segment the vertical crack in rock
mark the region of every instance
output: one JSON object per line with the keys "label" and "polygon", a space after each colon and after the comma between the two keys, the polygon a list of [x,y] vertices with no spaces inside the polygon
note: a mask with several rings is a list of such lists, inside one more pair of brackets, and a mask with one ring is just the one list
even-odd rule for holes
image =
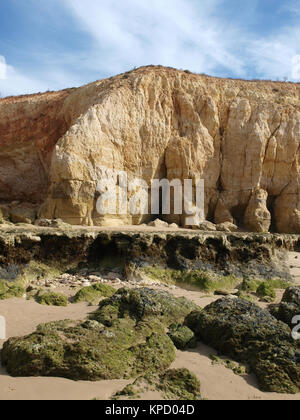
{"label": "vertical crack in rock", "polygon": [[[152,179],[165,176],[169,179],[192,179],[199,174],[205,181],[205,211],[207,219],[216,223],[237,222],[250,230],[265,231],[269,229],[284,233],[300,233],[299,171],[300,107],[297,84],[281,83],[282,96],[278,96],[278,83],[270,82],[217,79],[158,66],[148,66],[76,89],[0,100],[0,200],[4,202],[14,200],[42,205],[39,213],[41,217],[50,218],[58,217],[71,224],[107,225],[143,223],[150,219],[142,216],[99,217],[95,209],[96,199],[95,187],[103,166],[115,170],[127,171],[129,178],[141,177],[150,185]],[[184,218],[171,215],[170,220],[183,224]]]}

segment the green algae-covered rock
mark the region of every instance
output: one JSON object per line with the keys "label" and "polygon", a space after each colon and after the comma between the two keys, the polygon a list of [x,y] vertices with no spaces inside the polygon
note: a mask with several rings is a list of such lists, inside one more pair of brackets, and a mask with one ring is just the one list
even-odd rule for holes
{"label": "green algae-covered rock", "polygon": [[251,369],[257,376],[261,389],[266,392],[293,393],[300,392],[300,354],[291,336],[291,331],[289,327],[276,319],[267,311],[263,310],[255,304],[240,299],[224,298],[213,303],[201,311],[196,311],[187,316],[185,323],[190,329],[194,331],[198,339],[213,347],[221,353],[235,360],[249,365]]}
{"label": "green algae-covered rock", "polygon": [[33,334],[20,338],[12,338],[4,344],[2,354],[2,362],[12,376],[54,376],[63,377],[75,380],[87,380],[116,379],[128,378],[147,373],[152,374],[165,371],[175,359],[175,346],[165,331],[167,326],[175,319],[183,318],[191,311],[198,307],[185,299],[178,299],[167,293],[148,289],[127,290],[123,289],[113,297],[101,302],[99,310],[88,319],[82,322],[68,321],[55,322],[39,326]]}
{"label": "green algae-covered rock", "polygon": [[199,400],[201,397],[200,390],[201,384],[197,377],[187,369],[183,368],[184,369],[174,369],[168,370],[162,373],[150,374],[138,377],[133,383],[128,385],[122,390],[118,392],[114,395],[114,399],[118,399],[125,396],[131,399],[133,398],[137,399],[142,398],[142,393],[149,391],[158,391],[165,400]]}
{"label": "green algae-covered rock", "polygon": [[129,378],[142,373],[161,372],[168,368],[175,358],[175,348],[169,337],[164,332],[153,332],[148,328],[136,328],[135,320],[127,319],[118,319],[111,328],[107,328],[95,321],[80,323],[72,321],[63,321],[40,325],[33,334],[20,338],[11,338],[4,344],[1,357],[2,363],[7,369],[8,373],[16,377],[39,376],[63,377],[75,380],[88,380],[95,381],[100,380]]}
{"label": "green algae-covered rock", "polygon": [[300,315],[300,286],[294,286],[286,289],[284,295],[280,304],[278,305],[270,305],[269,310],[274,317],[279,320],[287,324],[292,328],[294,327],[293,318]]}
{"label": "green algae-covered rock", "polygon": [[0,301],[12,298],[18,298],[22,297],[25,293],[25,288],[18,284],[16,284],[8,282],[0,281]]}
{"label": "green algae-covered rock", "polygon": [[252,292],[256,293],[259,287],[263,284],[273,289],[284,289],[288,288],[291,284],[287,281],[283,279],[275,278],[265,281],[261,279],[250,278],[248,277],[244,277],[240,289],[241,290],[245,292]]}
{"label": "green algae-covered rock", "polygon": [[168,334],[177,349],[184,351],[188,349],[197,347],[197,341],[194,332],[186,326],[184,326],[180,324],[172,324],[169,328],[169,332]]}
{"label": "green algae-covered rock", "polygon": [[105,298],[113,296],[116,292],[116,289],[108,285],[102,284],[103,283],[98,283],[91,286],[85,287],[78,291],[74,298],[73,302],[75,303],[82,302],[93,303],[97,300],[97,304],[100,298],[106,297]]}
{"label": "green algae-covered rock", "polygon": [[257,294],[262,300],[269,301],[273,302],[276,298],[276,293],[274,288],[267,282],[262,282],[257,289]]}
{"label": "green algae-covered rock", "polygon": [[300,286],[294,286],[287,288],[282,299],[282,302],[292,303],[296,305],[300,308]]}
{"label": "green algae-covered rock", "polygon": [[92,315],[92,318],[108,326],[117,318],[121,318],[128,317],[138,322],[152,320],[157,324],[161,324],[167,326],[173,322],[177,322],[184,319],[191,311],[199,309],[198,306],[184,298],[177,298],[169,293],[164,291],[145,288],[131,290],[122,288],[115,295],[110,298],[100,302],[99,310]]}
{"label": "green algae-covered rock", "polygon": [[201,384],[197,377],[187,369],[183,368],[184,369],[174,369],[168,370],[165,374],[161,375],[160,379],[161,383],[158,387],[165,395],[167,399],[186,400],[198,400],[201,398],[200,391]]}
{"label": "green algae-covered rock", "polygon": [[60,293],[54,292],[50,292],[40,291],[36,294],[35,298],[37,302],[38,303],[42,305],[55,306],[60,306],[65,307],[68,305],[68,301],[67,297]]}

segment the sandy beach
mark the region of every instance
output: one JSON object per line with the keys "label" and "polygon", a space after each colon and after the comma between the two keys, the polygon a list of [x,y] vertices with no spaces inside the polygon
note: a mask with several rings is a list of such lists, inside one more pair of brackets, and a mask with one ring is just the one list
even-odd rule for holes
{"label": "sandy beach", "polygon": [[[184,352],[178,351],[176,361],[172,364],[173,368],[187,368],[197,375],[201,382],[201,394],[204,399],[212,400],[300,400],[300,395],[291,395],[267,394],[259,391],[254,375],[238,376],[224,366],[220,365],[213,365],[209,356],[216,353],[214,350],[200,343],[197,349]],[[0,400],[87,400],[98,399],[103,400],[111,398],[114,393],[124,388],[124,386],[132,382],[123,380],[92,382],[86,382],[82,381],[76,382],[60,378],[11,378],[4,369],[0,367]],[[71,319],[78,320],[83,319],[96,308],[85,303],[71,304],[64,308],[44,306],[40,305],[33,301],[28,301],[24,299],[11,299],[0,302],[0,313],[7,319],[7,338],[29,334],[34,331],[38,324],[65,319]],[[209,296],[196,291],[189,291],[177,288],[171,292],[178,296],[184,296],[198,304],[199,306],[204,307],[219,297]],[[290,267],[296,282],[300,285],[300,253],[290,253]],[[163,398],[156,392],[149,392],[141,396],[147,400]],[[278,291],[277,300],[281,299],[282,291]],[[0,348],[5,341],[1,340]]]}

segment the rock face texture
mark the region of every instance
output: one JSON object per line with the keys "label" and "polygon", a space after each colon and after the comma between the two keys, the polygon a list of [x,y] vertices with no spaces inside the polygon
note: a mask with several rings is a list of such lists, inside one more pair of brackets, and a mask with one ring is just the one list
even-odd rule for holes
{"label": "rock face texture", "polygon": [[68,94],[67,90],[62,92],[3,99],[0,99],[0,200],[5,202],[18,201],[41,204],[46,197],[48,188],[52,153],[56,143],[68,128],[63,114],[59,113]]}
{"label": "rock face texture", "polygon": [[[176,280],[193,284],[191,276],[198,277],[203,277],[203,272],[216,273],[219,277],[226,276],[233,276],[239,279],[246,277],[265,280],[280,279],[291,282],[292,278],[289,269],[287,257],[287,251],[300,250],[300,236],[296,235],[225,233],[216,232],[204,233],[180,231],[176,232],[143,232],[126,230],[122,231],[118,228],[104,231],[100,228],[91,229],[87,227],[43,227],[31,226],[27,228],[20,226],[8,228],[0,226],[0,278],[10,280],[19,280],[19,275],[26,276],[25,267],[33,261],[37,261],[49,265],[61,262],[70,269],[75,265],[90,264],[106,268],[112,267],[122,273],[126,273],[127,279],[141,281],[143,277],[139,278],[140,274],[149,276],[149,272],[144,269],[148,267],[155,267],[154,279],[167,280],[163,275],[166,269],[175,270],[181,278]],[[48,273],[43,271],[37,275],[47,279]],[[184,273],[190,274],[188,280],[183,277]],[[201,282],[201,285],[211,283],[209,278],[206,283]],[[38,271],[34,270],[34,276]]]}
{"label": "rock face texture", "polygon": [[[71,224],[96,225],[134,224],[149,221],[149,216],[100,216],[96,210],[96,204],[99,194],[96,189],[99,180],[107,168],[117,171],[127,171],[129,179],[137,177],[145,180],[148,184],[154,179],[193,179],[199,177],[205,180],[205,214],[207,219],[218,224],[229,222],[251,231],[265,232],[270,229],[284,233],[300,233],[299,169],[300,121],[300,85],[290,83],[258,82],[218,79],[160,67],[146,67],[77,89],[50,94],[0,100],[0,199],[4,201],[15,200],[43,203],[39,214],[45,218],[60,218]],[[165,220],[185,225],[185,216],[172,215]]]}

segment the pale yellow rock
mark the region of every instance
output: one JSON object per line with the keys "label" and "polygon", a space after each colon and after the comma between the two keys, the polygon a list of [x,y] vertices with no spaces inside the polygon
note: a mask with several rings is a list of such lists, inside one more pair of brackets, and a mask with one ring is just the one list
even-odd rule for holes
{"label": "pale yellow rock", "polygon": [[244,227],[250,231],[261,232],[268,232],[270,228],[271,224],[271,215],[267,207],[268,193],[261,189],[256,189],[252,195],[245,213],[244,222]]}
{"label": "pale yellow rock", "polygon": [[218,225],[217,226],[217,231],[224,232],[237,232],[239,230],[238,226],[229,222],[225,222]]}
{"label": "pale yellow rock", "polygon": [[159,219],[156,219],[156,220],[149,223],[148,225],[149,227],[162,228],[169,228],[169,224]]}
{"label": "pale yellow rock", "polygon": [[169,225],[169,228],[172,229],[179,229],[179,226],[175,223],[173,223]]}
{"label": "pale yellow rock", "polygon": [[206,221],[197,226],[193,226],[191,227],[195,230],[198,230],[208,232],[212,232],[217,230],[217,226],[214,224],[208,221]]}
{"label": "pale yellow rock", "polygon": [[[191,74],[158,66],[141,68],[127,74],[96,82],[78,89],[32,96],[0,100],[0,200],[7,201],[17,200],[43,203],[38,217],[50,219],[60,218],[71,224],[98,225],[115,225],[149,223],[149,215],[99,215],[95,209],[98,198],[97,183],[106,170],[127,171],[129,181],[136,177],[141,178],[150,186],[151,180],[166,178],[170,181],[201,178],[205,180],[205,217],[217,224],[227,222],[256,231],[267,231],[271,224],[280,232],[300,233],[300,106],[299,85],[291,83],[229,80]],[[184,226],[187,213],[181,215],[173,214],[165,218],[167,222]],[[128,200],[132,200],[133,192],[129,192]],[[35,121],[31,126],[27,121]]]}

